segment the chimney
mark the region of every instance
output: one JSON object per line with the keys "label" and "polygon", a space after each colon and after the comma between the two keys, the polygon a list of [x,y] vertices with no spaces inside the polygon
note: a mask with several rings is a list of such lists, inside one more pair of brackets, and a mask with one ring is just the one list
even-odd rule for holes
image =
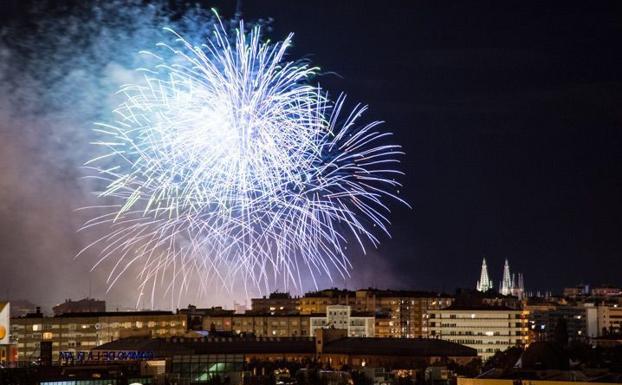
{"label": "chimney", "polygon": [[322,354],[324,345],[333,341],[347,337],[347,330],[343,329],[325,328],[315,329],[315,343],[316,357]]}

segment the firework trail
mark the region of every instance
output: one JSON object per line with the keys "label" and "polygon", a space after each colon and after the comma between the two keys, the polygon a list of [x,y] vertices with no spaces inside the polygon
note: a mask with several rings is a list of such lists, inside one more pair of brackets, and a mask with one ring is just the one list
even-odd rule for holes
{"label": "firework trail", "polygon": [[319,70],[305,62],[284,59],[293,35],[277,43],[264,42],[260,26],[247,30],[242,21],[234,32],[217,19],[206,42],[197,46],[169,28],[171,43],[159,43],[155,52],[142,52],[154,65],[142,69],[144,82],[123,87],[124,102],[115,110],[116,120],[95,126],[100,138],[95,144],[107,150],[86,164],[104,187],[98,192],[107,213],[93,217],[82,229],[107,226],[108,233],[86,248],[101,246],[100,262],[113,261],[108,281],[110,288],[134,265],[140,265],[139,282],[141,294],[154,296],[157,282],[179,297],[190,288],[191,276],[199,274],[200,290],[207,291],[214,282],[228,290],[238,287],[268,291],[272,285],[302,287],[302,281],[322,274],[347,276],[351,266],[345,252],[349,239],[365,250],[366,245],[378,246],[378,233],[388,233],[387,198],[407,204],[399,197],[398,166],[401,148],[386,141],[391,134],[378,129],[380,122],[358,123],[366,108],[360,105],[343,115],[344,96],[332,101],[321,87],[310,83]]}

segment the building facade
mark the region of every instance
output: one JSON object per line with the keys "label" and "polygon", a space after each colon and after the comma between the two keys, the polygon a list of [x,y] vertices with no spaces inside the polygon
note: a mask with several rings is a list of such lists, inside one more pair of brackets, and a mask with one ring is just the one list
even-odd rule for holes
{"label": "building facade", "polygon": [[411,291],[373,290],[358,290],[354,310],[365,311],[376,313],[376,318],[388,322],[377,322],[375,332],[377,337],[398,338],[424,338],[429,336],[428,323],[429,312],[432,310],[441,309],[451,305],[453,298],[446,296],[439,296],[431,293]]}
{"label": "building facade", "polygon": [[437,309],[449,306],[453,302],[451,297],[428,292],[391,290],[367,289],[354,291],[337,289],[329,289],[320,291],[307,293],[299,298],[283,298],[283,292],[276,296],[252,300],[252,312],[268,313],[276,315],[289,309],[297,308],[300,315],[326,314],[327,307],[337,305],[350,306],[352,313],[373,313],[377,321],[375,325],[375,336],[381,337],[419,338],[428,336],[427,319],[427,314],[430,309]]}
{"label": "building facade", "polygon": [[[279,314],[283,314],[296,313],[300,312],[300,298],[296,297],[293,297],[288,293],[275,292],[261,298],[255,298],[251,299],[251,311],[256,313]],[[241,312],[235,312],[239,314]]]}
{"label": "building facade", "polygon": [[208,383],[216,376],[220,377],[220,383],[239,384],[245,382],[254,375],[265,375],[263,363],[268,363],[268,367],[275,368],[270,362],[283,361],[303,363],[315,361],[338,370],[344,367],[361,369],[368,368],[379,368],[413,370],[422,369],[431,364],[438,362],[454,362],[465,365],[477,358],[476,352],[470,348],[450,342],[431,339],[355,338],[346,337],[346,330],[330,329],[317,329],[315,337],[258,337],[246,336],[155,339],[128,338],[112,342],[94,349],[94,355],[98,357],[114,355],[118,357],[130,352],[143,350],[151,353],[150,358],[140,363],[140,368],[149,367],[149,361],[163,363],[159,366],[165,370],[160,375],[152,377],[148,383],[175,383],[179,384]]}
{"label": "building facade", "polygon": [[362,311],[356,307],[356,292],[348,290],[334,289],[327,289],[319,291],[306,293],[303,297],[300,298],[300,312],[303,314],[325,314],[327,306],[340,305],[352,306],[355,311]]}
{"label": "building facade", "polygon": [[611,335],[622,333],[622,307],[616,304],[607,305],[604,304],[596,306],[597,314],[597,324],[598,336]]}
{"label": "building facade", "polygon": [[208,331],[217,332],[229,332],[237,334],[253,334],[259,337],[288,337],[309,336],[310,328],[310,315],[292,314],[269,314],[249,312],[242,314],[235,314],[231,311],[230,314],[205,314],[203,317],[203,329]]}
{"label": "building facade", "polygon": [[602,286],[592,287],[591,290],[591,295],[594,297],[613,297],[622,296],[622,289],[618,287],[607,285],[600,285]]}
{"label": "building facade", "polygon": [[542,310],[534,309],[530,309],[529,316],[530,331],[532,331],[533,339],[539,341],[553,341],[555,338],[555,330],[560,322],[565,323],[569,341],[584,341],[589,338],[587,310],[584,306],[559,306],[553,309]]}
{"label": "building facade", "polygon": [[348,337],[375,337],[375,319],[373,315],[355,314],[351,314],[351,307],[346,305],[331,305],[326,308],[326,316],[310,316],[310,335],[315,335],[316,329],[325,329],[330,328],[346,330]]}
{"label": "building facade", "polygon": [[33,313],[21,318],[13,318],[11,325],[12,340],[16,343],[18,352],[18,361],[34,362],[40,358],[42,342],[50,342],[52,347],[52,357],[59,357],[60,352],[72,352],[89,350],[101,345],[127,336],[136,335],[159,337],[181,336],[186,334],[186,316],[182,314],[174,314],[170,312],[156,311],[150,312],[71,313],[53,317],[47,317],[40,313]]}
{"label": "building facade", "polygon": [[497,352],[513,346],[523,346],[529,342],[528,319],[529,311],[512,309],[503,307],[473,306],[469,307],[451,306],[449,308],[430,311],[429,328],[431,338],[437,338],[464,345],[476,349],[479,356],[485,361]]}

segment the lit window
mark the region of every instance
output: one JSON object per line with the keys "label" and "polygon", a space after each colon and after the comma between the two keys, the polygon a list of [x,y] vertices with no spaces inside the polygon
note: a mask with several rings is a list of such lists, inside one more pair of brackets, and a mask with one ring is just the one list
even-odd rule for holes
{"label": "lit window", "polygon": [[53,334],[50,332],[44,332],[42,336],[43,340],[51,340],[53,338]]}
{"label": "lit window", "polygon": [[41,324],[33,324],[32,326],[32,330],[35,331],[41,331],[43,329]]}

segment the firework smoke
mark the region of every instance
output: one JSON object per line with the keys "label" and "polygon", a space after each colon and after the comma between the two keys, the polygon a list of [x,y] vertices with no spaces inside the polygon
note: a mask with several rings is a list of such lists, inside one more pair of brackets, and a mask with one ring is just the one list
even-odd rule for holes
{"label": "firework smoke", "polygon": [[96,125],[101,138],[95,143],[106,150],[87,164],[97,171],[95,178],[106,185],[98,196],[114,201],[109,205],[97,205],[109,211],[88,221],[84,228],[108,226],[109,232],[92,244],[102,246],[100,261],[115,260],[107,281],[112,287],[134,263],[142,266],[138,276],[141,295],[154,294],[159,281],[170,293],[178,293],[178,301],[192,286],[192,275],[200,275],[201,290],[206,292],[215,284],[230,290],[240,286],[252,290],[268,291],[275,286],[302,288],[304,275],[315,281],[319,274],[347,276],[351,266],[345,252],[350,238],[365,252],[365,245],[378,246],[377,232],[388,233],[386,198],[396,199],[399,190],[397,159],[402,153],[398,145],[385,143],[390,133],[379,130],[379,122],[359,123],[366,107],[358,105],[346,115],[341,112],[345,98],[330,99],[325,90],[311,82],[318,70],[305,62],[284,59],[292,36],[275,43],[265,42],[259,25],[247,31],[242,21],[234,32],[217,18],[202,45],[169,29],[170,42],[159,43],[157,51],[143,52],[149,65],[141,69],[143,81],[121,87],[124,100],[115,110],[116,120]]}

